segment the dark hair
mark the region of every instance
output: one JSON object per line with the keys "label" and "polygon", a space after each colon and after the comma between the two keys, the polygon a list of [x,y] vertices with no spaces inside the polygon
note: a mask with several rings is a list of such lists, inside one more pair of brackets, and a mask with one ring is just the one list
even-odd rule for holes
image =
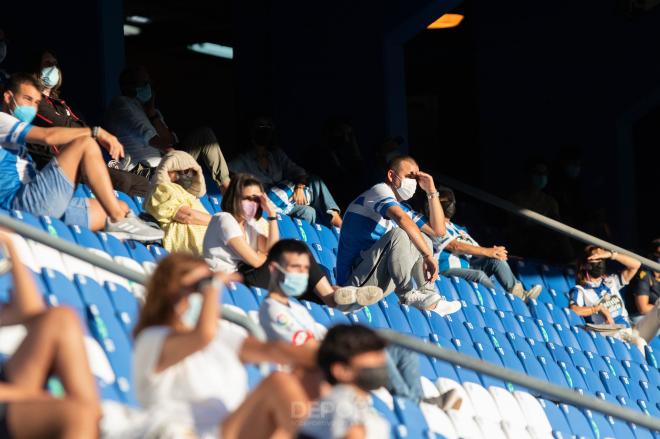
{"label": "dark hair", "polygon": [[[222,199],[221,206],[223,212],[227,212],[231,214],[236,218],[242,218],[241,201],[244,188],[251,186],[258,186],[263,193],[264,189],[262,183],[255,177],[251,175],[238,173],[234,175],[231,179],[230,183]],[[256,218],[260,218],[262,214],[262,207],[259,205],[256,216]]]}
{"label": "dark hair", "polygon": [[311,253],[308,248],[306,244],[301,241],[296,240],[292,239],[283,239],[279,241],[269,250],[266,262],[270,262],[274,261],[280,263],[284,253],[307,254],[311,258]]}
{"label": "dark hair", "polygon": [[341,363],[348,364],[352,358],[360,354],[382,350],[387,346],[387,342],[374,331],[366,326],[358,325],[344,325],[340,324],[334,326],[328,331],[319,348],[317,356],[317,361],[320,368],[324,374],[327,381],[331,384],[336,384],[337,382],[331,372],[331,368],[334,363]]}
{"label": "dark hair", "polygon": [[60,78],[57,84],[52,88],[50,92],[50,96],[56,99],[60,98],[59,97],[59,92],[62,85],[63,80],[62,76],[63,76],[61,67],[59,66],[59,62],[55,51],[47,48],[40,51],[35,57],[33,61],[33,66],[32,70],[39,83],[39,89],[43,91],[44,86],[41,82],[40,76],[42,69],[42,60],[45,54],[50,54],[56,61],[55,65],[59,70]]}
{"label": "dark hair", "polygon": [[41,91],[41,86],[39,82],[34,75],[27,73],[20,72],[12,74],[8,82],[6,89],[10,91],[15,94],[19,92],[20,86],[25,84],[30,85]]}
{"label": "dark hair", "polygon": [[412,157],[408,155],[402,155],[394,157],[392,160],[388,161],[387,167],[388,171],[390,169],[397,171],[402,162],[411,162],[415,164],[417,164],[416,160]]}

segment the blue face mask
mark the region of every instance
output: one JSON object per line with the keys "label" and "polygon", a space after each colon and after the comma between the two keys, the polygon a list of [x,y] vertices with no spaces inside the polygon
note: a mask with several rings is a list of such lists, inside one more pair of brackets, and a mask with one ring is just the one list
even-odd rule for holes
{"label": "blue face mask", "polygon": [[143,104],[144,104],[150,100],[151,100],[152,96],[152,91],[149,83],[141,87],[136,87],[136,98]]}
{"label": "blue face mask", "polygon": [[55,66],[47,67],[42,69],[40,79],[43,85],[47,88],[54,88],[59,83],[60,79],[60,73],[59,69]]}
{"label": "blue face mask", "polygon": [[194,328],[197,324],[201,312],[203,301],[203,296],[199,293],[193,293],[188,296],[188,308],[181,317],[181,321],[189,328]]}
{"label": "blue face mask", "polygon": [[548,177],[549,176],[545,175],[534,174],[533,176],[532,174],[532,182],[534,186],[535,187],[540,190],[544,189],[547,185],[548,181]]}
{"label": "blue face mask", "polygon": [[297,297],[303,294],[307,289],[309,275],[306,273],[285,272],[278,264],[275,264],[276,268],[284,275],[278,284],[283,293],[290,297]]}
{"label": "blue face mask", "polygon": [[37,112],[37,109],[31,106],[25,105],[18,105],[13,97],[12,98],[14,101],[15,107],[13,111],[12,110],[12,115],[20,121],[28,124],[32,122],[36,116]]}

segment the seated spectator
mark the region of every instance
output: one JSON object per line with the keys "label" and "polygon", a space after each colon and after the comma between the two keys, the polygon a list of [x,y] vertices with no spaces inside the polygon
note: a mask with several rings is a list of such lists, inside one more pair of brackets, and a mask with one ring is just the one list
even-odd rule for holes
{"label": "seated spectator", "polygon": [[[438,263],[433,254],[432,238],[445,236],[445,225],[444,216],[432,176],[420,171],[416,161],[408,156],[400,156],[390,163],[385,182],[377,184],[357,197],[348,207],[339,241],[337,264],[337,279],[339,284],[356,286],[375,285],[388,292],[392,285],[401,303],[423,309],[433,310],[441,315],[450,314],[459,310],[462,305],[457,301],[445,301],[437,292],[435,284],[438,274]],[[429,200],[429,222],[403,202],[414,196],[418,184],[426,193]]]}
{"label": "seated spectator", "polygon": [[[62,70],[53,52],[48,50],[41,53],[34,69],[34,74],[38,79],[41,86],[42,97],[34,121],[34,126],[47,127],[84,127],[88,126],[70,107],[61,97],[60,90],[63,80]],[[118,169],[108,168],[113,187],[118,190],[132,196],[146,196],[149,184],[146,178]],[[38,169],[43,168],[55,156],[60,152],[56,146],[48,145],[28,144],[28,150],[33,158]]]}
{"label": "seated spectator", "polygon": [[144,203],[145,210],[157,220],[164,231],[163,246],[168,252],[187,251],[197,255],[202,255],[204,235],[211,220],[211,216],[204,207],[198,197],[203,196],[206,191],[205,181],[202,173],[202,169],[192,156],[182,151],[171,151],[164,156],[153,177],[152,188]]}
{"label": "seated spectator", "polygon": [[[268,296],[262,303],[259,310],[259,322],[264,329],[269,340],[280,340],[297,345],[309,343],[315,345],[326,335],[326,328],[317,323],[305,307],[296,301],[291,301],[290,298],[300,297],[304,291],[304,287],[295,288],[296,279],[308,279],[310,262],[313,258],[305,244],[294,240],[281,240],[269,252],[270,283]],[[421,378],[417,354],[397,346],[386,347],[389,378],[385,386],[393,395],[409,399],[418,404],[422,399]],[[447,398],[440,398],[439,402],[446,402]],[[456,404],[455,399],[451,404]]]}
{"label": "seated spectator", "polygon": [[[639,270],[638,274],[632,287],[632,294],[635,304],[636,316],[631,319],[635,322],[638,321],[645,315],[652,311],[660,296],[660,272],[648,270]],[[651,242],[652,251],[648,258],[660,263],[660,239],[656,239]]]}
{"label": "seated spectator", "polygon": [[[573,256],[572,248],[568,238],[526,219],[516,216],[510,216],[511,220],[509,237],[511,242],[511,246],[517,254],[522,254],[527,257],[542,259],[548,261],[559,261],[565,263],[571,261]],[[528,161],[525,171],[526,181],[521,189],[512,196],[511,201],[518,206],[528,209],[555,220],[562,221],[556,199],[545,191],[548,183],[548,166],[544,161],[538,158],[534,158]]]}
{"label": "seated spectator", "polygon": [[[299,379],[290,373],[275,372],[261,381],[253,391],[248,391],[247,373],[242,363],[270,362],[313,370],[316,350],[309,347],[296,347],[288,343],[276,342],[263,343],[230,324],[218,323],[223,276],[213,275],[203,259],[186,253],[168,255],[157,266],[147,286],[147,295],[135,329],[134,370],[136,397],[143,407],[150,408],[173,401],[189,404],[195,421],[193,437],[252,438],[272,437],[276,433],[291,437],[306,414],[304,409],[310,400]],[[294,413],[291,408],[293,404],[301,408]]]}
{"label": "seated spectator", "polygon": [[[264,289],[268,288],[270,277],[269,267],[266,263],[269,250],[280,239],[275,208],[264,192],[261,183],[255,177],[245,174],[236,174],[232,180],[222,200],[222,212],[212,217],[203,242],[203,254],[213,271],[231,273],[239,271],[243,276],[246,284]],[[309,294],[314,291],[330,306],[350,307],[356,303],[361,306],[371,305],[382,298],[382,290],[375,288],[336,288],[330,284],[322,268],[312,259],[310,269],[309,283],[304,285]],[[268,232],[258,226],[257,219],[262,217],[264,210],[267,214]]]}
{"label": "seated spectator", "polygon": [[[67,308],[46,309],[41,294],[37,289],[32,273],[24,266],[8,232],[0,229],[0,251],[3,265],[9,264],[13,284],[10,301],[0,309],[0,326],[25,325],[26,334],[17,349],[0,367],[0,438],[91,438],[97,436],[100,407],[95,382],[91,372],[84,345],[82,325],[74,312]],[[63,398],[55,398],[44,389],[50,374],[56,375],[62,383],[65,391]]]}
{"label": "seated spectator", "polygon": [[456,202],[454,192],[450,189],[442,189],[439,196],[445,216],[447,234],[438,241],[439,259],[439,269],[442,275],[460,277],[472,282],[480,283],[493,290],[495,286],[490,278],[493,274],[505,290],[526,301],[537,298],[542,290],[541,285],[535,285],[525,292],[522,285],[515,277],[508,263],[508,253],[506,248],[501,246],[481,247],[468,233],[466,228],[455,224],[451,220],[456,212]]}
{"label": "seated spectator", "polygon": [[257,118],[253,124],[250,137],[252,145],[250,149],[230,162],[229,166],[231,173],[245,173],[253,175],[261,181],[269,192],[269,197],[281,212],[295,217],[304,219],[311,223],[320,222],[324,224],[340,227],[341,223],[340,210],[330,192],[323,181],[315,177],[309,176],[306,171],[291,160],[282,149],[276,145],[275,132],[275,126],[269,118]]}
{"label": "seated spectator", "polygon": [[318,363],[327,380],[333,387],[331,392],[320,399],[312,408],[309,416],[301,428],[297,437],[301,439],[336,439],[381,438],[390,437],[390,424],[372,407],[369,392],[385,385],[388,380],[387,358],[385,350],[387,343],[371,329],[358,325],[336,325],[331,328],[321,343],[318,354]]}
{"label": "seated spectator", "polygon": [[127,68],[120,74],[120,86],[122,95],[115,97],[106,112],[105,125],[110,132],[114,133],[125,146],[128,158],[118,166],[149,177],[160,163],[162,156],[174,148],[185,151],[208,167],[215,182],[223,192],[229,182],[229,172],[219,144],[212,130],[207,127],[201,127],[193,131],[179,144],[176,134],[168,127],[162,114],[157,108],[155,100],[155,92],[152,88],[150,78],[146,69],[141,66]]}
{"label": "seated spectator", "polygon": [[[130,213],[128,206],[115,197],[99,145],[106,149],[113,158],[123,157],[123,147],[115,137],[99,127],[87,128],[42,128],[31,125],[42,97],[37,80],[31,75],[18,73],[12,76],[8,89],[3,94],[3,107],[0,113],[0,208],[15,209],[38,215],[46,215],[62,219],[66,224],[88,227],[93,230],[104,230],[122,239],[150,241],[161,239],[164,235],[161,230],[150,227]],[[26,149],[26,142],[47,145],[56,145],[60,151],[59,155],[51,160],[47,166],[37,172],[32,159]],[[78,198],[73,196],[76,182],[81,174],[86,175],[95,198]]]}
{"label": "seated spectator", "polygon": [[[641,265],[639,261],[629,256],[606,250],[592,245],[585,247],[583,258],[579,261],[576,276],[576,286],[569,291],[570,309],[584,318],[587,323],[595,325],[621,325],[621,328],[614,327],[606,333],[607,334],[636,345],[644,353],[644,347],[656,334],[660,326],[660,303],[656,303],[652,309],[640,320],[633,326],[630,320],[621,295],[620,290],[632,280]],[[608,274],[605,260],[613,260],[623,265],[623,270],[617,274]],[[596,326],[589,329],[598,329]]]}

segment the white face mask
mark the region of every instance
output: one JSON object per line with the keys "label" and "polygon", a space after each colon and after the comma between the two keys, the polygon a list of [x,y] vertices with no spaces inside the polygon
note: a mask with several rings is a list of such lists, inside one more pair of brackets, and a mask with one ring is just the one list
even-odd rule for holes
{"label": "white face mask", "polygon": [[402,178],[401,181],[401,186],[395,190],[402,200],[407,200],[411,198],[414,194],[416,190],[417,186],[417,180],[410,178]]}
{"label": "white face mask", "polygon": [[203,303],[203,296],[199,293],[193,293],[188,296],[188,309],[182,314],[181,319],[182,323],[189,328],[194,328],[197,324],[201,311]]}

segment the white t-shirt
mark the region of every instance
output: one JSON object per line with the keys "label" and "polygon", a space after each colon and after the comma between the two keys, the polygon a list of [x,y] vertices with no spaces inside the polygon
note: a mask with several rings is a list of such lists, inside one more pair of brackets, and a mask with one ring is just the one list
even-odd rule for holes
{"label": "white t-shirt", "polygon": [[213,270],[219,272],[232,273],[237,271],[239,262],[243,262],[241,257],[228,245],[228,241],[234,238],[243,236],[249,246],[256,251],[258,248],[259,227],[256,220],[246,221],[245,234],[236,219],[230,213],[224,212],[220,212],[212,217],[206,232],[203,243],[203,254],[209,264]]}
{"label": "white t-shirt", "polygon": [[326,328],[317,323],[305,307],[297,302],[289,301],[289,305],[284,304],[272,298],[268,297],[262,303],[259,310],[259,322],[266,333],[268,340],[273,341],[279,340],[292,343],[295,345],[301,345],[311,338],[318,340],[322,340],[327,332]]}
{"label": "white t-shirt", "polygon": [[[593,307],[602,304],[608,309],[615,323],[624,325],[630,327],[630,322],[626,308],[622,297],[620,291],[627,284],[620,274],[612,274],[595,283],[588,283],[583,286],[579,285],[574,286],[570,291],[569,296],[570,303],[579,306]],[[596,324],[602,324],[606,323],[605,319],[599,312],[590,316],[585,316],[585,321]]]}
{"label": "white t-shirt", "polygon": [[166,402],[178,401],[190,404],[194,415],[196,428],[199,434],[217,431],[217,427],[223,419],[240,405],[248,392],[247,373],[239,358],[239,353],[246,336],[246,331],[223,321],[219,328],[215,339],[204,349],[186,357],[178,363],[158,373],[154,371],[161,353],[162,345],[172,328],[164,326],[155,326],[143,330],[135,340],[133,371],[137,399],[144,408],[150,408]]}

